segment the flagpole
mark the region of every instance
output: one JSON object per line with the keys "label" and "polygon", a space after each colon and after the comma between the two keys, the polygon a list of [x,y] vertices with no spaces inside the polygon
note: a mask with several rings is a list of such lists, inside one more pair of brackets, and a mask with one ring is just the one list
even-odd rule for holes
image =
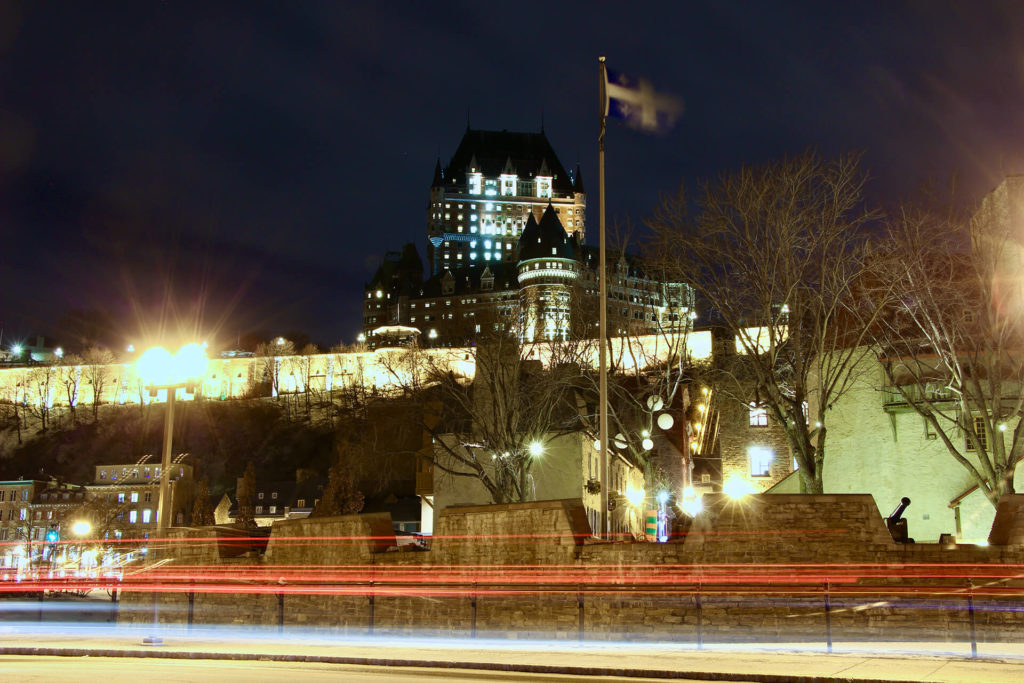
{"label": "flagpole", "polygon": [[607,333],[607,296],[605,206],[605,143],[607,98],[605,93],[606,73],[605,56],[599,56],[600,95],[599,174],[599,267],[598,271],[599,287],[599,413],[601,526],[601,537],[610,538],[611,517],[609,507],[610,473],[608,447],[608,398],[606,349]]}

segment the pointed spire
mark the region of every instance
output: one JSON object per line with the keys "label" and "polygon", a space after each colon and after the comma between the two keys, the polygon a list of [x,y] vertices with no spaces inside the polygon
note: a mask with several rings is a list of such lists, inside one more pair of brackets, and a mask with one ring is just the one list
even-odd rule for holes
{"label": "pointed spire", "polygon": [[514,175],[516,172],[510,156],[507,156],[505,164],[502,171],[502,174],[507,175]]}
{"label": "pointed spire", "polygon": [[477,160],[476,154],[474,153],[471,158],[469,165],[468,172],[480,172],[479,164]]}
{"label": "pointed spire", "polygon": [[442,170],[440,164],[440,158],[438,157],[435,167],[432,183],[432,187],[438,187],[443,185],[443,177]]}
{"label": "pointed spire", "polygon": [[575,192],[585,193],[582,177],[581,168],[579,164],[577,164],[576,172],[573,181],[573,188]]}

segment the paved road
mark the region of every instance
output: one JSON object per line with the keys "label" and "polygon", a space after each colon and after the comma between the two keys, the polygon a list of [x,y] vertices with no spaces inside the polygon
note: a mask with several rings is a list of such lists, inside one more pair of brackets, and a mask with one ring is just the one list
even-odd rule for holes
{"label": "paved road", "polygon": [[[579,680],[574,674],[650,679],[756,681],[941,681],[949,683],[1018,683],[1024,679],[1024,645],[1002,644],[1000,653],[982,651],[986,656],[974,660],[948,649],[956,643],[880,643],[836,644],[840,652],[830,655],[805,643],[739,647],[719,645],[703,650],[669,643],[587,642],[383,635],[332,635],[314,631],[234,629],[223,627],[187,633],[184,629],[163,626],[163,644],[157,647],[141,643],[149,630],[113,627],[42,624],[0,624],[0,672],[24,673],[38,677],[23,680],[83,680],[86,668],[99,661],[122,679],[137,670],[152,678],[153,667],[168,667],[168,680],[238,680],[247,683],[272,678],[271,671],[302,672],[301,680],[316,680],[339,671],[354,671],[352,680],[369,680],[370,669],[350,669],[351,665],[390,665],[382,680],[416,680],[441,674],[451,680]],[[31,662],[53,662],[53,671],[37,671]],[[907,653],[911,645],[931,653],[946,651],[946,655]],[[89,677],[108,675],[101,669]],[[552,678],[544,672],[561,674]]]}
{"label": "paved road", "polygon": [[[142,676],[149,680],[165,682],[228,683],[249,683],[266,680],[357,683],[466,683],[470,681],[487,681],[573,683],[594,682],[593,677],[507,672],[457,671],[429,668],[413,668],[363,667],[329,664],[246,661],[213,661],[51,657],[33,656],[0,656],[0,676],[22,682],[41,681],[52,682],[92,680],[122,680]],[[602,681],[659,682],[664,679],[609,677],[601,677]],[[708,679],[676,679],[694,682]]]}

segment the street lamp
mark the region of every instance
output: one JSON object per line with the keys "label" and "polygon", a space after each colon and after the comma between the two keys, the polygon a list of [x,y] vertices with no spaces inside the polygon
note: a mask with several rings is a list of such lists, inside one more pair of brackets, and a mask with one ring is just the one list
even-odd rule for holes
{"label": "street lamp", "polygon": [[208,360],[205,350],[200,344],[186,344],[173,356],[166,350],[161,347],[155,347],[148,350],[139,358],[137,367],[139,375],[149,390],[151,397],[157,396],[159,390],[166,390],[167,408],[161,464],[160,486],[157,513],[157,536],[164,536],[169,525],[169,487],[174,411],[177,389],[184,388],[191,394],[196,383],[205,373]]}

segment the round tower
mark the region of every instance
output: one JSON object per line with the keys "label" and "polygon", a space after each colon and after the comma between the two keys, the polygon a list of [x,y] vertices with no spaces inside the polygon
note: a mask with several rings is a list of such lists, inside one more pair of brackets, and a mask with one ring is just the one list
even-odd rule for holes
{"label": "round tower", "polygon": [[518,242],[518,273],[520,308],[520,340],[525,343],[546,340],[564,340],[569,338],[580,270],[576,238],[567,234],[553,207],[549,203],[539,223],[530,215]]}

